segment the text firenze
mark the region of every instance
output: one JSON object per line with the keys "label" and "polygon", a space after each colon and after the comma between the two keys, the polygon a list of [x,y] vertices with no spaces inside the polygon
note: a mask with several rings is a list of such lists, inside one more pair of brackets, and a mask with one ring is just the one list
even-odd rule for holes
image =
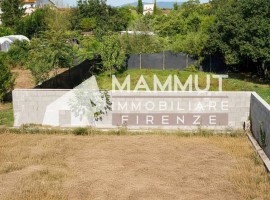
{"label": "text firenze", "polygon": [[[211,82],[211,78],[214,79],[218,79],[219,87],[219,91],[222,91],[222,84],[223,78],[228,78],[228,76],[226,75],[206,75],[206,83],[205,88],[200,88],[199,85],[199,75],[194,75],[194,79],[192,75],[191,74],[183,84],[179,79],[177,75],[169,75],[164,83],[163,84],[155,74],[153,77],[153,89],[151,90],[145,79],[143,75],[141,75],[139,80],[138,80],[134,89],[134,91],[208,91],[210,90]],[[112,79],[112,89],[113,91],[117,90],[124,91],[131,91],[131,78],[129,74],[121,85],[116,77],[113,74]],[[193,86],[193,79],[194,81],[194,89]]]}
{"label": "text firenze", "polygon": [[113,113],[113,125],[116,126],[126,125],[131,126],[228,126],[228,113],[214,113],[210,114],[210,113],[205,114],[197,113],[185,113],[187,114],[166,113],[160,114],[162,113]]}

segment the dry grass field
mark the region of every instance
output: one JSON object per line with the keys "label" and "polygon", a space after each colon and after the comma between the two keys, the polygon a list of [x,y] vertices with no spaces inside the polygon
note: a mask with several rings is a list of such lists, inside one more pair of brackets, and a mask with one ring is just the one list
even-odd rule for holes
{"label": "dry grass field", "polygon": [[197,199],[229,200],[236,199],[270,199],[270,180],[260,160],[245,136],[230,137],[226,136],[196,136],[188,137],[173,135],[124,135],[120,136],[108,135],[82,136],[66,135],[16,134],[0,133],[0,199],[32,200],[43,199],[69,199],[74,200],[95,199]]}

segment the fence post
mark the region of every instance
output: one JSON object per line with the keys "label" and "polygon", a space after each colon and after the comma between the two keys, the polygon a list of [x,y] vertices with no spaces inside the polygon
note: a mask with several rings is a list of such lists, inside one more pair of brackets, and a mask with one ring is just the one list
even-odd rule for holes
{"label": "fence post", "polygon": [[210,53],[210,72],[212,72],[212,55]]}
{"label": "fence post", "polygon": [[140,54],[140,71],[142,68],[142,63],[141,56],[141,52]]}
{"label": "fence post", "polygon": [[186,58],[186,68],[188,67],[189,61],[188,63],[189,55],[187,53]]}
{"label": "fence post", "polygon": [[163,50],[163,70],[165,70],[165,52]]}

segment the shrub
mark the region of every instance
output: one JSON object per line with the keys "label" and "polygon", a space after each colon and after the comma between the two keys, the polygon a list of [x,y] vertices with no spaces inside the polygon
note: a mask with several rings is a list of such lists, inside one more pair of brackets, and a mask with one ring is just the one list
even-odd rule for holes
{"label": "shrub", "polygon": [[96,19],[94,18],[84,18],[80,21],[80,25],[79,23],[81,29],[84,31],[91,31],[96,28]]}
{"label": "shrub", "polygon": [[88,131],[87,128],[77,128],[73,130],[73,134],[76,135],[88,135]]}
{"label": "shrub", "polygon": [[30,45],[30,48],[28,66],[32,73],[34,77],[37,84],[41,83],[49,78],[49,73],[54,71],[56,76],[58,68],[64,68],[72,66],[73,58],[73,50],[71,44],[67,43],[68,39],[67,35],[66,35],[61,32],[49,31],[44,33],[42,38],[32,38]]}
{"label": "shrub", "polygon": [[260,122],[260,130],[261,142],[262,148],[265,148],[267,146],[266,141],[266,133],[264,127],[264,123],[262,122]]}
{"label": "shrub", "polygon": [[14,31],[10,28],[2,26],[0,26],[0,37],[1,37],[9,35],[13,35],[14,33]]}
{"label": "shrub", "polygon": [[16,32],[19,34],[21,34],[31,38],[34,36],[36,36],[41,33],[41,32],[46,30],[47,26],[45,22],[45,17],[47,13],[47,8],[45,9],[37,9],[35,12],[28,16],[23,17],[16,25]]}
{"label": "shrub", "polygon": [[198,69],[193,65],[189,65],[191,66],[186,67],[185,71],[190,72],[198,72]]}
{"label": "shrub", "polygon": [[20,40],[16,41],[12,44],[10,49],[7,53],[6,61],[7,63],[8,64],[13,67],[23,67],[27,65],[29,50],[29,43],[26,41],[18,41]]}
{"label": "shrub", "polygon": [[0,55],[0,101],[2,101],[4,97],[7,93],[13,89],[15,79],[14,78],[10,70],[1,60],[2,60]]}

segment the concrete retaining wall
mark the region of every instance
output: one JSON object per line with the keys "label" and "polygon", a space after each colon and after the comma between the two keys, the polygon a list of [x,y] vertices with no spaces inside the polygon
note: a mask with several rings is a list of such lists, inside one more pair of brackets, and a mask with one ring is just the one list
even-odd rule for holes
{"label": "concrete retaining wall", "polygon": [[[260,145],[264,150],[268,157],[270,158],[270,105],[261,98],[258,94],[254,93],[252,93],[251,98],[251,105],[250,112],[251,126],[252,132],[255,138]],[[263,132],[265,133],[265,137],[263,136]],[[266,146],[263,145],[265,144]]]}
{"label": "concrete retaining wall", "polygon": [[[109,92],[110,98],[113,105],[111,111],[104,115],[102,120],[94,124],[99,128],[113,128],[119,126],[128,125],[129,128],[166,128],[197,129],[199,126],[203,128],[221,129],[232,128],[238,129],[243,127],[243,123],[248,120],[250,107],[250,100],[251,92],[171,92]],[[88,126],[93,126],[87,119],[80,119],[72,110],[69,106],[69,100],[74,94],[74,90],[13,90],[13,103],[15,120],[14,125],[16,127],[26,124],[34,124],[65,127]],[[168,106],[165,110],[158,107],[153,110],[148,110],[143,107],[139,110],[133,110],[130,106],[132,103],[141,102],[143,104],[149,101],[156,106],[161,102],[171,105],[173,103],[173,108]],[[155,119],[153,125],[145,123],[145,118],[151,114]],[[125,110],[120,110],[115,106],[120,102],[124,103],[126,102],[128,106]],[[176,123],[176,116],[181,117],[185,117],[185,123]],[[200,102],[206,108],[201,110],[194,107],[194,105],[199,105]],[[193,124],[195,117],[199,115],[201,117],[198,121],[202,124]],[[123,115],[130,119],[126,124],[122,124]],[[209,123],[209,117],[214,116],[216,124]],[[209,102],[218,105],[214,108],[208,109]],[[226,110],[221,109],[222,102],[228,105]],[[133,121],[139,116],[139,123]],[[165,124],[161,120],[164,114],[164,118]]]}
{"label": "concrete retaining wall", "polygon": [[12,94],[13,95],[13,99],[14,121],[14,126],[16,127],[20,126],[24,124],[36,124],[41,125],[43,121],[45,114],[47,106],[48,106],[54,101],[55,101],[71,90],[56,90],[34,89],[21,89],[19,90],[14,90]]}

